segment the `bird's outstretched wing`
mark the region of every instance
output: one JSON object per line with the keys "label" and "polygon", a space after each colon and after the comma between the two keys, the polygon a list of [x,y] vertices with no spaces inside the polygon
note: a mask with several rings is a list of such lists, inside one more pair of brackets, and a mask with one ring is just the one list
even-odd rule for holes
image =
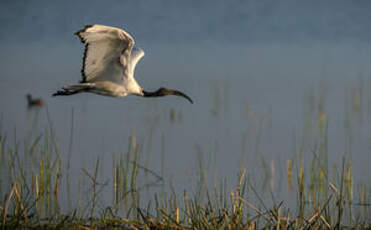
{"label": "bird's outstretched wing", "polygon": [[82,82],[110,81],[121,84],[128,70],[128,63],[130,59],[131,51],[134,45],[134,39],[125,31],[114,27],[99,25],[89,25],[75,33],[85,45],[85,49],[82,70]]}

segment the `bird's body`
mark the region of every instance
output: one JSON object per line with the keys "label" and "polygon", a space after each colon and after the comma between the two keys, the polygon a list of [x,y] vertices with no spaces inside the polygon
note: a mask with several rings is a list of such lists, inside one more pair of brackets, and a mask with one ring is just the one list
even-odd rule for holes
{"label": "bird's body", "polygon": [[124,97],[128,95],[135,95],[145,97],[156,97],[170,95],[182,96],[192,103],[194,102],[182,92],[165,88],[161,88],[153,92],[144,91],[134,78],[134,71],[138,62],[144,55],[144,51],[138,48],[134,48],[134,39],[126,31],[113,27],[98,25],[90,25],[75,33],[85,45],[86,43],[82,71],[82,81],[78,84],[66,85],[63,89],[53,94],[53,96],[71,95],[83,92],[89,92],[106,96],[119,97]]}

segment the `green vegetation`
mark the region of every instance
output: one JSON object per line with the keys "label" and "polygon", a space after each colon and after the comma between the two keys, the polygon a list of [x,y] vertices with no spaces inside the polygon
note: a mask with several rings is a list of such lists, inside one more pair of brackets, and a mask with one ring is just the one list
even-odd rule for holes
{"label": "green vegetation", "polygon": [[[352,106],[346,105],[346,117],[344,125],[346,131],[345,152],[341,165],[330,167],[328,157],[328,117],[325,106],[323,92],[319,91],[317,100],[312,90],[305,99],[308,107],[304,112],[304,133],[300,144],[294,151],[289,159],[284,159],[278,162],[268,160],[262,153],[259,164],[263,168],[261,174],[253,174],[241,164],[236,169],[236,180],[232,186],[224,179],[219,179],[214,171],[214,183],[210,186],[209,173],[212,169],[212,164],[205,165],[206,160],[201,147],[195,146],[198,155],[197,188],[194,194],[185,191],[179,194],[169,182],[169,188],[164,188],[165,138],[163,132],[161,138],[162,153],[156,153],[161,159],[162,171],[149,169],[150,151],[145,155],[142,151],[143,143],[137,143],[135,135],[129,136],[130,144],[126,152],[113,155],[112,180],[103,182],[100,178],[101,164],[102,159],[98,157],[90,170],[82,165],[78,175],[71,176],[71,147],[74,139],[73,122],[71,122],[70,142],[67,153],[61,153],[52,123],[37,137],[29,134],[25,140],[18,140],[14,134],[14,141],[0,129],[0,192],[2,200],[0,206],[1,229],[17,228],[86,229],[114,228],[143,229],[336,229],[371,229],[370,196],[370,184],[356,183],[352,173],[352,125],[349,110],[356,114],[360,113],[362,96],[361,89],[354,89],[352,93]],[[286,202],[276,202],[270,207],[252,181],[264,179],[270,183],[262,189],[269,189],[274,198],[275,183],[285,180],[288,196],[296,202],[295,206],[286,206]],[[313,128],[318,131],[318,143],[309,154],[304,151],[309,133]],[[262,125],[248,105],[248,119],[256,123],[258,137],[255,144],[258,154],[262,136],[259,130]],[[211,112],[213,116],[218,116],[222,107],[221,93],[216,93],[216,103]],[[276,164],[284,165],[285,178],[278,178]],[[102,192],[111,192],[112,202],[102,202]],[[78,181],[78,194],[71,194],[71,183]],[[170,119],[173,123],[177,118],[175,109],[170,109]],[[153,130],[151,126],[147,145],[151,150]],[[149,190],[153,187],[160,186],[160,190]],[[76,201],[73,206],[71,199]]]}

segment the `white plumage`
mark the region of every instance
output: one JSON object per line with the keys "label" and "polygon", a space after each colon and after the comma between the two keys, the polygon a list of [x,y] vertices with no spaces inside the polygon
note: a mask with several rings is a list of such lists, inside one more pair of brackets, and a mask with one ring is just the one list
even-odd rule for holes
{"label": "white plumage", "polygon": [[156,97],[170,95],[182,96],[193,103],[190,97],[179,91],[161,87],[157,91],[151,92],[144,91],[134,78],[134,71],[138,62],[144,55],[144,51],[138,48],[133,48],[135,43],[131,35],[123,30],[114,27],[99,25],[90,25],[75,33],[85,45],[86,43],[83,61],[83,66],[81,71],[82,75],[82,81],[78,84],[68,85],[62,88],[63,90],[58,91],[52,96],[64,96],[84,92],[90,92],[106,96],[119,97],[123,97],[129,95],[134,95],[146,97]]}

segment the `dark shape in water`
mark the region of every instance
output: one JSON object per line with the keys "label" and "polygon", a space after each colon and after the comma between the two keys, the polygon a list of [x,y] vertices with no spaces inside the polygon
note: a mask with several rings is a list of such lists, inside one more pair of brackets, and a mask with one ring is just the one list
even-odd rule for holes
{"label": "dark shape in water", "polygon": [[42,107],[44,105],[44,101],[40,98],[32,98],[32,95],[31,94],[27,94],[26,96],[28,104],[28,108],[37,107]]}

